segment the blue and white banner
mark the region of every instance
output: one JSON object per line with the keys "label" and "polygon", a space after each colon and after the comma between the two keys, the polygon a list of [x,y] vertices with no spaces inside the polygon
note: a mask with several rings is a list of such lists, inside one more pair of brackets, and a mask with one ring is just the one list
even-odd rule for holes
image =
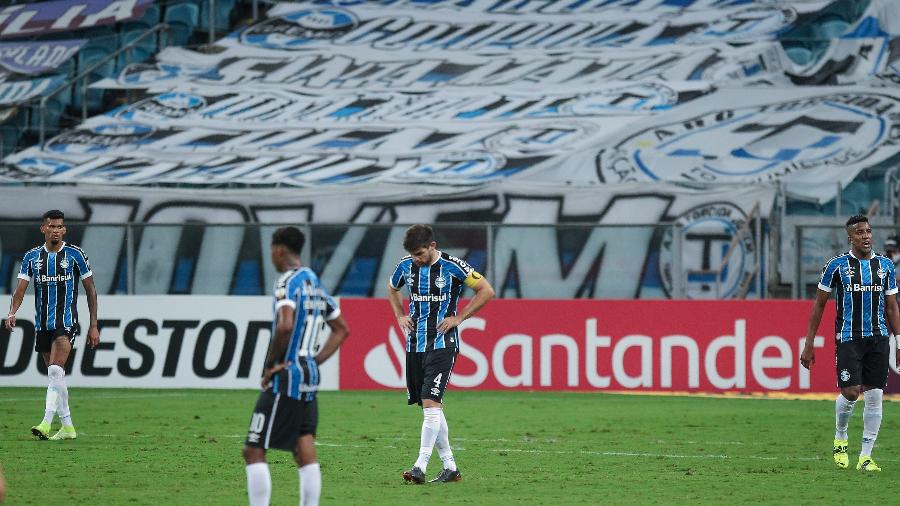
{"label": "blue and white banner", "polygon": [[102,88],[163,90],[218,87],[224,91],[261,90],[291,90],[317,92],[336,90],[391,91],[436,91],[496,87],[498,91],[546,91],[559,86],[608,86],[612,83],[645,80],[672,82],[696,81],[737,83],[759,80],[775,80],[788,83],[784,73],[786,64],[779,44],[772,42],[734,47],[721,42],[697,47],[680,45],[624,51],[570,52],[554,55],[524,55],[512,52],[506,55],[486,56],[453,53],[423,54],[412,52],[389,53],[364,49],[304,52],[233,47],[216,54],[204,54],[180,48],[167,48],[158,54],[156,63],[130,64],[114,78],[102,80],[92,86]]}
{"label": "blue and white banner", "polygon": [[629,115],[561,120],[535,119],[517,121],[468,123],[427,121],[393,124],[369,122],[345,126],[288,123],[284,125],[221,120],[214,126],[193,127],[169,125],[169,121],[126,121],[102,116],[48,140],[43,147],[33,147],[4,159],[3,181],[98,184],[237,184],[255,186],[347,187],[378,182],[413,185],[425,183],[455,187],[514,181],[542,188],[575,184],[589,186],[650,182],[737,184],[767,184],[779,181],[803,183],[797,192],[809,198],[826,199],[837,181],[848,184],[859,171],[900,153],[900,92],[890,89],[797,87],[774,95],[767,89],[720,90],[684,104],[664,115]]}
{"label": "blue and white banner", "polygon": [[66,76],[62,75],[56,75],[54,76],[37,77],[30,79],[23,79],[0,81],[0,105],[11,105],[24,103],[30,100],[47,94],[55,90],[59,85],[65,81]]}
{"label": "blue and white banner", "polygon": [[597,14],[647,12],[658,14],[668,14],[689,11],[706,11],[736,7],[770,7],[774,4],[787,4],[792,8],[802,13],[818,10],[828,3],[828,0],[793,0],[787,1],[765,0],[310,0],[292,2],[296,5],[345,7],[350,8],[362,5],[372,8],[381,7],[408,10],[432,10],[442,12],[457,12],[461,11],[490,14],[519,14],[523,15],[546,14]]}
{"label": "blue and white banner", "polygon": [[700,82],[681,83],[645,81],[637,83],[611,83],[607,85],[585,87],[557,86],[542,92],[491,89],[436,92],[363,92],[305,93],[288,90],[224,92],[214,87],[185,92],[171,91],[154,95],[112,111],[106,116],[128,121],[150,122],[156,125],[211,126],[230,128],[249,126],[307,128],[310,122],[344,124],[369,123],[401,123],[434,121],[468,123],[631,116],[650,115],[670,110],[715,91],[711,84]]}
{"label": "blue and white banner", "polygon": [[[359,47],[390,51],[437,51],[502,54],[512,51],[571,51],[613,48],[649,47],[673,44],[700,45],[718,41],[749,42],[774,39],[780,33],[791,28],[800,15],[796,7],[773,4],[744,5],[667,13],[655,10],[622,12],[607,10],[594,11],[591,16],[583,15],[542,13],[536,16],[477,12],[471,9],[460,9],[450,15],[428,9],[406,9],[372,8],[364,4],[345,7],[279,3],[269,10],[267,19],[243,29],[220,42],[224,46],[235,44],[269,49],[304,50],[343,47]],[[828,3],[804,4],[812,10],[818,10]]]}
{"label": "blue and white banner", "polygon": [[10,73],[29,74],[40,74],[48,72],[73,59],[76,53],[87,43],[87,39],[76,39],[72,40],[55,40],[28,42],[6,42],[0,43],[0,68]]}

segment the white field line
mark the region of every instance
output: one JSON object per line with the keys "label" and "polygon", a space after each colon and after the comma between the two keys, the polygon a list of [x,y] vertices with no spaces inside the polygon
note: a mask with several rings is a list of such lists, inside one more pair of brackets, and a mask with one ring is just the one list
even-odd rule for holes
{"label": "white field line", "polygon": [[[660,459],[690,459],[713,460],[753,460],[799,462],[814,462],[828,460],[824,457],[816,456],[770,456],[748,455],[700,454],[682,454],[639,452],[578,450],[558,450],[507,448],[466,448],[454,446],[453,451],[480,451],[496,453],[516,453],[569,455],[576,454],[603,457],[638,457]],[[385,449],[399,449],[396,445],[329,443],[321,441],[316,441],[316,446],[342,448]],[[89,435],[85,433],[79,432],[80,435],[95,437],[120,438],[142,438],[151,437],[148,435],[95,434]],[[246,434],[228,434],[226,435],[212,435],[208,437],[220,439],[244,439]],[[878,461],[898,462],[900,459],[879,456]],[[501,440],[478,440],[488,442]],[[527,440],[522,443],[532,443]]]}

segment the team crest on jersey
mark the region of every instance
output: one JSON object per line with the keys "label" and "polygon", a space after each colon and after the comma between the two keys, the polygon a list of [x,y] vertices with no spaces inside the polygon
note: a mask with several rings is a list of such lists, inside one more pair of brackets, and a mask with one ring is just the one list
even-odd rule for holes
{"label": "team crest on jersey", "polygon": [[39,272],[42,268],[43,267],[43,263],[42,259],[39,258],[35,260],[34,265],[35,270]]}
{"label": "team crest on jersey", "polygon": [[879,278],[879,279],[883,280],[887,273],[886,272],[886,271],[881,268],[879,268],[876,273]]}
{"label": "team crest on jersey", "polygon": [[406,277],[406,283],[411,286],[413,285],[414,281],[412,274],[411,274]]}
{"label": "team crest on jersey", "polygon": [[851,266],[847,266],[844,270],[847,277],[853,277],[855,274],[855,269]]}
{"label": "team crest on jersey", "polygon": [[59,264],[60,268],[65,269],[67,269],[69,266],[70,265],[68,259],[65,257],[63,257]]}
{"label": "team crest on jersey", "polygon": [[435,286],[440,289],[446,286],[446,280],[444,277],[440,276],[435,279]]}

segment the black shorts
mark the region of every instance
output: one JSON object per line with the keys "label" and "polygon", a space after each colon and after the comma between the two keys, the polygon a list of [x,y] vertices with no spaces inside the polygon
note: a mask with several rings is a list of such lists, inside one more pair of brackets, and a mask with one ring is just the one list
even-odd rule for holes
{"label": "black shorts", "polygon": [[293,399],[283,394],[276,394],[270,389],[260,393],[251,420],[245,444],[252,447],[267,449],[274,448],[292,452],[296,450],[298,437],[305,435],[311,435],[315,436],[318,418],[317,399],[313,399],[308,401]]}
{"label": "black shorts", "polygon": [[43,352],[50,352],[53,341],[60,336],[66,336],[74,348],[74,341],[80,330],[78,325],[70,327],[65,327],[49,330],[40,330],[35,332],[35,351],[40,353]]}
{"label": "black shorts", "polygon": [[890,366],[890,339],[886,337],[872,337],[843,342],[838,342],[836,346],[836,367],[837,383],[839,388],[860,385],[866,385],[882,389],[885,387]]}
{"label": "black shorts", "polygon": [[458,351],[455,347],[422,352],[408,352],[406,362],[407,389],[408,405],[418,404],[422,405],[423,399],[429,399],[441,403],[445,391],[448,385]]}

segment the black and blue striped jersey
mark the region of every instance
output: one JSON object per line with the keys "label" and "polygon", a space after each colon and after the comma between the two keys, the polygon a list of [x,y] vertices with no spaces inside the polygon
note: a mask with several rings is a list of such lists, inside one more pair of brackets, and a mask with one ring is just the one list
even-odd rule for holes
{"label": "black and blue striped jersey", "polygon": [[844,342],[860,338],[889,336],[885,315],[885,296],[898,293],[893,262],[884,256],[874,254],[871,259],[857,259],[851,251],[834,257],[824,266],[822,276],[817,288],[827,292],[834,292],[836,303],[835,331],[837,338]]}
{"label": "black and blue striped jersey", "polygon": [[417,267],[410,256],[402,257],[390,279],[390,286],[397,290],[406,285],[409,291],[409,314],[415,329],[407,335],[406,352],[422,352],[450,347],[459,348],[458,330],[455,328],[446,334],[437,331],[437,324],[447,317],[457,315],[458,303],[463,284],[473,288],[482,278],[466,261],[440,251],[437,261],[431,265]]}
{"label": "black and blue striped jersey", "polygon": [[334,319],[341,315],[336,303],[323,287],[317,275],[308,267],[286,271],[276,282],[274,288],[272,337],[274,338],[278,311],[281,307],[288,306],[294,309],[294,323],[288,346],[279,361],[287,365],[282,372],[274,377],[272,388],[274,392],[284,394],[295,399],[313,400],[318,387],[320,378],[315,356],[320,346],[319,339],[328,334],[326,322]]}
{"label": "black and blue striped jersey", "polygon": [[78,327],[77,300],[80,280],[90,277],[92,273],[86,253],[80,247],[64,243],[58,252],[49,252],[43,244],[26,252],[18,275],[19,279],[34,283],[35,317],[35,331]]}

